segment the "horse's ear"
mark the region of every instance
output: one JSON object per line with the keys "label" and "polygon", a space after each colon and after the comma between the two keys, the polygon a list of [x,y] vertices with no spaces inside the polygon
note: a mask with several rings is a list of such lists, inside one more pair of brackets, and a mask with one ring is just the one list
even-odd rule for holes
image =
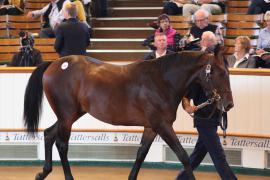
{"label": "horse's ear", "polygon": [[221,48],[220,44],[217,44],[214,49],[214,55],[217,56],[218,56],[219,52],[220,52]]}
{"label": "horse's ear", "polygon": [[228,47],[224,46],[218,44],[215,48],[214,51],[215,56],[218,61],[223,64],[227,67],[228,67],[228,63],[225,57],[226,56],[224,56],[228,49]]}
{"label": "horse's ear", "polygon": [[219,45],[221,44],[217,44],[215,47],[214,51],[214,55],[217,56],[223,55],[227,50],[228,48],[225,46]]}

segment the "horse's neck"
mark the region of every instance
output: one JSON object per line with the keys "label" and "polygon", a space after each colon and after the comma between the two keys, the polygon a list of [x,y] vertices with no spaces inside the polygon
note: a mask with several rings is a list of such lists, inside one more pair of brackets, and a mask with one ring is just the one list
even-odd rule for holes
{"label": "horse's neck", "polygon": [[201,53],[195,53],[195,55],[190,57],[189,56],[181,55],[181,54],[177,56],[178,57],[174,59],[173,58],[171,64],[170,62],[170,66],[164,74],[164,79],[169,82],[170,85],[172,90],[176,97],[178,105],[185,94],[189,85],[196,77],[199,72],[206,63],[207,62],[200,61]]}

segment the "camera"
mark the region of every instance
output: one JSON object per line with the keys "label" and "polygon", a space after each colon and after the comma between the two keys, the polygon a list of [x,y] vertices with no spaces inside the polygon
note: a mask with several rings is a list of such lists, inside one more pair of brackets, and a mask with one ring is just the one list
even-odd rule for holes
{"label": "camera", "polygon": [[28,48],[26,49],[30,50],[32,49],[34,45],[34,41],[33,37],[28,34],[27,32],[21,31],[19,33],[21,47],[24,48]]}

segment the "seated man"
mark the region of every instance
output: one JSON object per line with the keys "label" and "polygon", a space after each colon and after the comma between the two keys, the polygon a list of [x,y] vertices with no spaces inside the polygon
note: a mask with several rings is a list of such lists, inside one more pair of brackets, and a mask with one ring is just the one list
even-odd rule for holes
{"label": "seated man", "polygon": [[20,15],[24,13],[23,8],[23,1],[21,0],[0,0],[0,15]]}
{"label": "seated man", "polygon": [[151,52],[146,54],[144,58],[144,60],[155,59],[165,55],[174,53],[173,51],[167,50],[167,38],[165,34],[161,33],[157,33],[156,35],[155,33],[154,41],[154,45],[156,49],[157,50],[155,50]]}
{"label": "seated man", "polygon": [[[194,17],[195,24],[191,27],[188,33],[188,37],[186,41],[187,44],[194,40],[198,38],[201,39],[202,34],[206,31],[210,31],[214,33],[216,37],[217,43],[222,45],[223,43],[224,45],[224,41],[222,33],[220,29],[217,25],[211,24],[209,22],[209,15],[210,15],[207,11],[203,9],[199,9],[199,10],[195,12]],[[186,49],[192,49],[197,48],[199,47],[195,44],[191,44],[191,46],[190,47],[186,47]]]}
{"label": "seated man", "polygon": [[42,55],[41,57],[41,52],[37,49],[34,48],[34,39],[26,33],[22,32],[20,34],[20,42],[21,48],[20,46],[20,51],[14,54],[11,63],[10,62],[9,66],[22,66],[24,67],[29,66],[37,66],[43,62]]}
{"label": "seated man", "polygon": [[204,9],[210,13],[213,14],[220,14],[225,13],[225,6],[224,2],[227,0],[192,0],[192,3],[188,3],[183,6],[183,16],[189,16],[193,14],[198,10],[200,9]]}
{"label": "seated man", "polygon": [[39,34],[40,37],[43,38],[55,38],[55,32],[54,32],[57,26],[62,22],[64,18],[61,14],[60,12],[62,8],[63,4],[65,0],[51,0],[51,2],[43,8],[41,10],[37,10],[28,12],[27,17],[30,18],[37,18],[42,15],[43,17],[44,24]]}
{"label": "seated man", "polygon": [[264,20],[266,24],[266,27],[262,29],[261,30],[259,34],[257,46],[256,55],[257,67],[268,68],[270,68],[270,31],[270,11],[268,11],[264,16]]}
{"label": "seated man", "polygon": [[214,51],[214,49],[217,44],[217,42],[216,37],[214,33],[210,31],[205,31],[204,33],[203,31],[203,35],[202,33],[200,44],[199,42],[200,47],[198,48],[193,49],[193,50],[202,51],[212,51],[210,52]]}

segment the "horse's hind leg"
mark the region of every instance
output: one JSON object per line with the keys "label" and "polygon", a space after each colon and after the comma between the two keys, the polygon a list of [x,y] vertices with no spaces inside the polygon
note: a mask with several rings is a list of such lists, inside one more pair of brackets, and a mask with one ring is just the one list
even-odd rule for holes
{"label": "horse's hind leg", "polygon": [[56,146],[58,150],[61,161],[65,176],[65,180],[74,180],[74,179],[71,172],[70,166],[68,160],[67,153],[68,155],[68,145],[71,132],[71,129],[72,123],[69,123],[65,121],[62,122],[64,123],[59,123],[58,127],[58,131],[56,141]]}
{"label": "horse's hind leg", "polygon": [[129,180],[136,180],[137,178],[138,173],[143,162],[146,156],[153,141],[157,134],[150,128],[145,128],[143,134],[141,141],[141,145],[139,149],[138,148],[137,156],[136,160],[131,171],[129,175]]}
{"label": "horse's hind leg", "polygon": [[180,143],[171,125],[163,123],[157,130],[157,132],[161,137],[169,146],[174,152],[179,160],[181,161],[185,168],[188,174],[189,178],[189,180],[194,180],[195,178],[191,167],[189,162],[189,158],[188,155]]}
{"label": "horse's hind leg", "polygon": [[57,126],[58,122],[57,121],[54,125],[48,128],[44,131],[44,135],[45,149],[45,163],[43,168],[43,172],[41,172],[37,174],[35,179],[37,180],[41,180],[45,178],[52,170],[52,147],[56,139],[57,130]]}

